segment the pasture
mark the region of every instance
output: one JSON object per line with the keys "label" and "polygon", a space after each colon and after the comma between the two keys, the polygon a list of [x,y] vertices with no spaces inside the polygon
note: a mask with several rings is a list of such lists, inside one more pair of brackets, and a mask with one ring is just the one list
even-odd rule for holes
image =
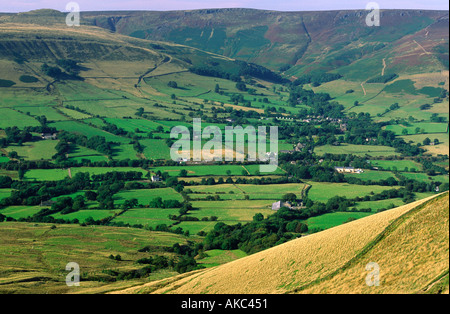
{"label": "pasture", "polygon": [[392,187],[373,185],[355,185],[344,183],[328,183],[310,182],[306,182],[312,186],[308,191],[308,196],[311,200],[315,201],[326,202],[331,198],[335,196],[344,196],[349,199],[357,197],[363,197],[372,193],[379,193],[385,190],[393,189]]}
{"label": "pasture", "polygon": [[364,170],[362,173],[358,174],[351,173],[347,173],[346,172],[345,177],[352,177],[360,179],[364,181],[374,181],[387,180],[388,178],[392,178],[396,179],[396,177],[394,173],[389,171],[384,171],[368,170]]}
{"label": "pasture", "polygon": [[[153,273],[148,278],[114,282],[110,283],[86,279],[98,276],[105,276],[104,270],[129,270],[141,268],[135,263],[139,258],[148,257],[148,253],[137,251],[146,246],[151,245],[155,254],[166,255],[165,249],[171,247],[174,243],[187,244],[187,239],[183,236],[170,233],[152,232],[143,229],[94,226],[65,225],[31,224],[12,222],[3,222],[0,231],[0,293],[14,292],[19,293],[103,293],[119,288],[126,288],[150,280],[158,280],[178,273],[165,270]],[[64,268],[68,262],[75,262],[79,264],[84,279],[79,287],[67,287],[65,280],[67,273]],[[118,254],[122,257],[122,261],[111,260],[108,256]],[[42,286],[44,280],[46,284]]]}
{"label": "pasture", "polygon": [[58,140],[42,140],[40,141],[23,143],[22,145],[11,145],[4,149],[8,152],[14,151],[18,153],[19,158],[23,158],[25,160],[51,160],[52,158],[57,152],[55,148],[58,143]]}
{"label": "pasture", "polygon": [[309,229],[321,229],[326,230],[343,224],[350,219],[358,219],[372,215],[370,213],[354,212],[335,212],[333,213],[329,213],[315,217],[310,218],[306,220]]}
{"label": "pasture", "polygon": [[21,129],[25,127],[32,126],[38,126],[41,124],[37,120],[32,117],[9,108],[0,108],[0,128],[3,129],[15,126]]}
{"label": "pasture", "polygon": [[177,200],[181,202],[184,200],[181,195],[171,188],[160,188],[158,189],[152,189],[130,190],[122,191],[114,195],[114,200],[116,204],[122,204],[126,200],[137,199],[141,205],[147,205],[154,199],[158,197],[162,198],[162,200]]}
{"label": "pasture", "polygon": [[423,169],[422,165],[414,161],[410,160],[370,160],[370,164],[373,166],[383,170],[389,170],[405,171],[411,171],[411,169],[415,169],[417,171],[422,171]]}
{"label": "pasture", "polygon": [[315,153],[319,155],[323,155],[327,153],[330,154],[351,154],[359,156],[363,156],[368,155],[374,157],[384,157],[397,155],[394,148],[385,146],[369,145],[362,145],[344,144],[338,145],[340,146],[328,145],[320,146],[315,148]]}
{"label": "pasture", "polygon": [[[26,172],[24,179],[30,181],[55,181],[62,180],[70,175],[68,169],[32,169]],[[72,176],[74,176],[78,173],[88,173],[91,175],[104,174],[110,172],[125,172],[136,171],[140,172],[144,175],[148,173],[144,170],[139,168],[127,167],[71,167],[70,170]]]}

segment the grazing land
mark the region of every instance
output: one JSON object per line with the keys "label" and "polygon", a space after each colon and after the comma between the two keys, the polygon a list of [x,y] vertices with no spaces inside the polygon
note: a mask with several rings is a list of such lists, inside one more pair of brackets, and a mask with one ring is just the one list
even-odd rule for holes
{"label": "grazing land", "polygon": [[[47,9],[0,15],[0,293],[105,293],[109,292],[172,293],[301,293],[305,292],[388,293],[448,292],[448,234],[449,132],[448,11],[407,10],[383,10],[383,27],[370,29],[364,26],[365,11],[280,12],[243,9],[216,9],[166,12],[162,11],[83,12],[81,27],[67,27],[64,12]],[[382,285],[372,290],[360,283],[368,260],[383,263]],[[194,143],[232,155],[234,160],[194,160]],[[81,286],[70,289],[65,283],[67,262],[78,262],[81,268]],[[190,140],[179,159],[170,154],[181,138]],[[273,172],[264,172],[261,166],[271,162],[277,164]],[[253,144],[258,148],[256,161],[251,156]],[[201,129],[193,125],[194,119],[201,119]],[[233,130],[233,143],[224,142]]]}

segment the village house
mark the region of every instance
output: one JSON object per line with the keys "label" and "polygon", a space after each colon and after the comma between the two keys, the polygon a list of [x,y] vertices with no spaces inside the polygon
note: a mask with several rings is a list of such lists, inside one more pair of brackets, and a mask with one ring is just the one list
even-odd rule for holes
{"label": "village house", "polygon": [[363,170],[359,168],[357,169],[356,169],[353,167],[335,167],[335,170],[340,173],[354,173],[358,174],[363,173]]}
{"label": "village house", "polygon": [[44,140],[55,140],[57,138],[57,134],[55,133],[51,134],[53,133],[41,133],[41,138]]}
{"label": "village house", "polygon": [[292,208],[291,207],[293,206],[288,202],[279,201],[272,204],[272,210],[277,211],[281,208],[284,207]]}
{"label": "village house", "polygon": [[160,176],[156,175],[154,176],[152,176],[151,179],[152,182],[158,182],[162,181]]}

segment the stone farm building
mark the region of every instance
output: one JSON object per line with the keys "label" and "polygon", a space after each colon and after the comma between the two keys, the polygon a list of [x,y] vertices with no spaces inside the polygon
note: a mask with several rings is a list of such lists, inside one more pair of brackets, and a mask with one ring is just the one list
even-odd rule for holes
{"label": "stone farm building", "polygon": [[357,169],[353,167],[335,167],[335,170],[340,173],[354,173],[359,174],[363,172],[363,170],[359,168]]}

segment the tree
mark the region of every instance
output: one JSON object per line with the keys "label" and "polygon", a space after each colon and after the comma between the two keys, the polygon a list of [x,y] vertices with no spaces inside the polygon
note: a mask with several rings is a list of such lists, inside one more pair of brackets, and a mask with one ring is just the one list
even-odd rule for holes
{"label": "tree", "polygon": [[12,151],[8,153],[8,157],[12,159],[18,159],[19,156],[17,152],[16,151]]}
{"label": "tree", "polygon": [[425,145],[426,146],[431,144],[431,141],[428,137],[423,140],[423,145]]}
{"label": "tree", "polygon": [[138,108],[137,112],[135,114],[136,116],[140,116],[141,117],[144,113],[144,108],[140,107],[141,108]]}
{"label": "tree", "polygon": [[90,201],[96,201],[97,199],[98,194],[96,192],[92,191],[86,191],[85,194],[86,199]]}
{"label": "tree", "polygon": [[180,169],[180,173],[179,176],[182,177],[186,177],[187,175],[187,170],[186,169],[182,169],[181,171]]}
{"label": "tree", "polygon": [[173,81],[169,81],[168,86],[172,88],[178,88],[177,82]]}
{"label": "tree", "polygon": [[241,91],[246,91],[248,90],[245,83],[243,82],[237,82],[236,84],[236,88]]}
{"label": "tree", "polygon": [[288,193],[283,196],[282,201],[287,202],[296,202],[297,198],[297,196],[293,193]]}
{"label": "tree", "polygon": [[254,215],[253,220],[254,222],[263,221],[264,219],[264,218],[263,214],[259,213],[258,213]]}
{"label": "tree", "polygon": [[0,176],[0,188],[10,188],[12,183],[13,183],[13,181],[11,177],[7,176]]}

